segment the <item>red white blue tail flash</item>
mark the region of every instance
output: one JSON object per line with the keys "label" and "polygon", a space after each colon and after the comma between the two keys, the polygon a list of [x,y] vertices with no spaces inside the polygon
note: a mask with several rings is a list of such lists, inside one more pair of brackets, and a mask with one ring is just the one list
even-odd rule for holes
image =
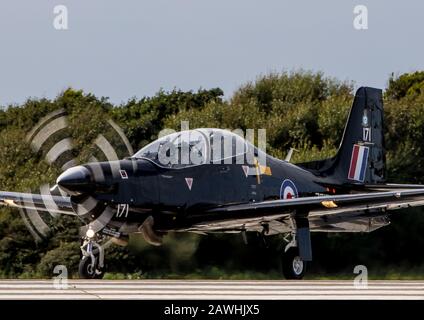
{"label": "red white blue tail flash", "polygon": [[364,181],[365,177],[365,173],[367,165],[369,150],[369,148],[364,146],[356,145],[356,143],[353,147],[351,160],[348,178],[352,180],[356,180],[362,182]]}

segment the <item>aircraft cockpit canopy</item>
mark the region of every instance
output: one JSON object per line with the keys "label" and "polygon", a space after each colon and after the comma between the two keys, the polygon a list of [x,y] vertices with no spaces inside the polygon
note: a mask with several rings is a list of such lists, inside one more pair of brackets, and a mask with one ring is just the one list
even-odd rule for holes
{"label": "aircraft cockpit canopy", "polygon": [[161,137],[143,148],[134,155],[133,158],[146,158],[163,167],[172,168],[179,168],[210,163],[235,163],[234,160],[241,161],[245,161],[245,154],[250,150],[254,149],[253,145],[248,142],[241,136],[228,130],[203,128],[172,133]]}

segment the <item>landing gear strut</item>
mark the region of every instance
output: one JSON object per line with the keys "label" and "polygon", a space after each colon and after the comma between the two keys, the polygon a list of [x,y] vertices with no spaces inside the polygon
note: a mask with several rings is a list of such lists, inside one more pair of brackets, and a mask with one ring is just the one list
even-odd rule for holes
{"label": "landing gear strut", "polygon": [[98,240],[96,235],[93,230],[88,229],[86,236],[83,239],[83,243],[81,247],[82,257],[79,264],[79,274],[80,278],[85,279],[101,279],[104,274],[104,248],[95,240]]}

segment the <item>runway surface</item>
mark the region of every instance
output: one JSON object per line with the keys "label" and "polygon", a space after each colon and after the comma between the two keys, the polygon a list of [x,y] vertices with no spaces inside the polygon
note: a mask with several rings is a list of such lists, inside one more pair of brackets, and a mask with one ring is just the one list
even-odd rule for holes
{"label": "runway surface", "polygon": [[178,280],[127,280],[123,281],[91,280],[69,280],[66,288],[56,288],[53,280],[0,280],[0,299],[122,299],[166,299],[170,300],[187,299],[193,300],[198,299],[292,299],[358,299],[362,300],[375,299],[391,299],[402,300],[407,299],[424,300],[424,281],[369,281],[367,288],[356,288],[353,281],[218,281],[214,280],[204,281]]}

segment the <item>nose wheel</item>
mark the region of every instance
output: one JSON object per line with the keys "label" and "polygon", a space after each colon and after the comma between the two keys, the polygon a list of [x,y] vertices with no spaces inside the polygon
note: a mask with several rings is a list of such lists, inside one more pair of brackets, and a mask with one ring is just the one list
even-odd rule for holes
{"label": "nose wheel", "polygon": [[79,264],[79,277],[82,279],[99,279],[103,278],[104,272],[104,270],[100,269],[98,265],[98,263],[94,262],[94,264],[90,257],[83,256]]}

